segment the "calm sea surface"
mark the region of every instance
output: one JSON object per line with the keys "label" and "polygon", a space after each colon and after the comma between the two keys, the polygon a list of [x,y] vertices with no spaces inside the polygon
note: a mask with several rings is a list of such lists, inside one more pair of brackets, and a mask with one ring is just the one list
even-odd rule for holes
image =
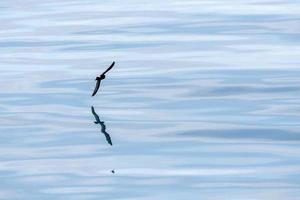
{"label": "calm sea surface", "polygon": [[[43,199],[72,200],[100,199],[115,200],[296,200],[300,198],[300,2],[289,0],[187,0],[145,1],[131,0],[127,1],[113,0],[1,0],[0,6],[0,199],[18,199],[39,200]],[[114,60],[117,64],[107,75],[97,96],[91,97],[95,83],[94,79],[108,67]]]}

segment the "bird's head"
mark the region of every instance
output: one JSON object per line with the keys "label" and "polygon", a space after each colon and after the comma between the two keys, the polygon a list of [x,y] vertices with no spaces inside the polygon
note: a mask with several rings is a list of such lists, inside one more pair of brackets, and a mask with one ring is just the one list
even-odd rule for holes
{"label": "bird's head", "polygon": [[103,73],[100,77],[100,79],[105,79],[105,75]]}

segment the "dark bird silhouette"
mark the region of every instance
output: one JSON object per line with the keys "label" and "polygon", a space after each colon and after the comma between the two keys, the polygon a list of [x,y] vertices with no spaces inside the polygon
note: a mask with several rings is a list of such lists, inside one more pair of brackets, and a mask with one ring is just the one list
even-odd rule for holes
{"label": "dark bird silhouette", "polygon": [[96,121],[93,123],[98,124],[100,124],[101,128],[101,132],[105,135],[106,140],[111,146],[112,144],[111,138],[110,136],[106,131],[106,127],[103,121],[101,121],[99,117],[95,111],[94,107],[92,105],[91,109],[92,113],[94,116]]}
{"label": "dark bird silhouette", "polygon": [[110,171],[114,174],[116,172],[113,170]]}
{"label": "dark bird silhouette", "polygon": [[95,81],[96,80],[97,81],[96,84],[95,88],[92,95],[93,96],[97,93],[100,87],[101,81],[105,79],[106,76],[105,75],[108,71],[112,69],[115,63],[114,61],[110,66],[110,67],[107,68],[100,76],[96,77]]}

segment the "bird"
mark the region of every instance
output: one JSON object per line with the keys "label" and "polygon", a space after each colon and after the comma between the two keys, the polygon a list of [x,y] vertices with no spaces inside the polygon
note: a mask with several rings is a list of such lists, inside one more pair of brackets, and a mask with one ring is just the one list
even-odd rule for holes
{"label": "bird", "polygon": [[100,124],[101,128],[101,132],[103,133],[105,137],[107,142],[111,145],[113,145],[112,142],[110,135],[106,132],[106,127],[103,121],[101,121],[99,117],[95,111],[94,107],[92,106],[91,105],[91,110],[93,115],[94,115],[96,121],[93,123],[98,124]]}
{"label": "bird", "polygon": [[112,69],[115,63],[114,60],[113,62],[100,76],[96,77],[95,81],[96,80],[97,81],[96,84],[95,88],[92,94],[92,97],[95,96],[99,89],[101,81],[104,79],[105,79],[106,76],[105,75],[108,71]]}
{"label": "bird", "polygon": [[114,174],[116,172],[113,170],[110,171]]}

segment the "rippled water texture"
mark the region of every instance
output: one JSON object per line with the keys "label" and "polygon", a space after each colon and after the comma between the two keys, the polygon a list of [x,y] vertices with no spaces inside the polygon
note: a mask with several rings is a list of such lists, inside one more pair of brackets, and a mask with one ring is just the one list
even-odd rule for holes
{"label": "rippled water texture", "polygon": [[[290,0],[238,0],[234,1],[212,0],[129,1],[83,0],[1,0],[0,8],[0,199],[26,199],[35,200],[46,199],[169,200],[299,200],[300,190],[300,45],[300,2]],[[95,84],[94,79],[115,60],[116,64],[102,84],[98,96],[90,97]]]}

